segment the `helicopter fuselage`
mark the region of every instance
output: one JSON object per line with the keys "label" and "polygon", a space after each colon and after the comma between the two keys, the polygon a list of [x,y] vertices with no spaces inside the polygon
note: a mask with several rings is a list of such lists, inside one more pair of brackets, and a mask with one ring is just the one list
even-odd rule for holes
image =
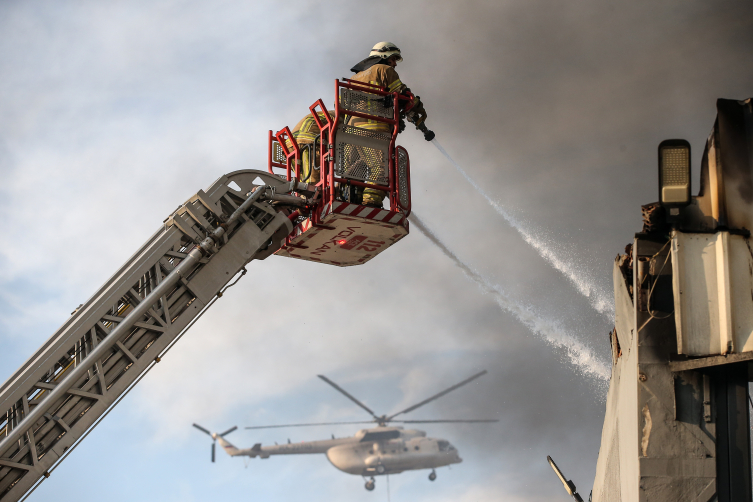
{"label": "helicopter fuselage", "polygon": [[432,469],[462,462],[457,450],[446,440],[425,437],[425,433],[421,431],[400,431],[410,433],[422,433],[411,437],[400,437],[393,439],[369,441],[360,441],[354,444],[342,445],[330,448],[326,453],[328,459],[337,469],[350,474],[368,476],[394,474],[409,470]]}
{"label": "helicopter fuselage", "polygon": [[[282,445],[264,446],[257,442],[252,448],[238,449],[223,438],[238,427],[232,428],[222,433],[213,433],[198,424],[192,425],[208,435],[220,444],[228,455],[267,458],[274,455],[309,454],[325,454],[333,466],[346,473],[368,477],[364,486],[367,491],[373,491],[375,487],[374,476],[396,474],[411,470],[431,469],[428,479],[433,482],[437,479],[436,468],[462,462],[457,449],[444,439],[429,438],[424,431],[388,425],[392,423],[496,423],[498,419],[445,419],[407,420],[395,418],[425,405],[469,383],[486,374],[484,370],[422,401],[396,413],[379,415],[340,386],[322,374],[317,376],[370,414],[373,420],[365,421],[343,421],[324,423],[304,423],[281,425],[250,426],[245,429],[261,429],[373,423],[378,425],[373,428],[360,430],[352,437],[330,439],[296,443],[288,442]],[[214,463],[215,443],[212,443],[212,458]]]}
{"label": "helicopter fuselage", "polygon": [[216,438],[230,456],[243,456],[267,458],[273,455],[308,454],[325,454],[334,467],[349,474],[367,476],[394,474],[409,470],[432,469],[462,462],[457,450],[446,440],[426,437],[426,432],[418,430],[406,430],[399,427],[379,427],[372,429],[362,429],[352,437],[265,446],[258,444],[251,448],[237,449],[221,437]]}

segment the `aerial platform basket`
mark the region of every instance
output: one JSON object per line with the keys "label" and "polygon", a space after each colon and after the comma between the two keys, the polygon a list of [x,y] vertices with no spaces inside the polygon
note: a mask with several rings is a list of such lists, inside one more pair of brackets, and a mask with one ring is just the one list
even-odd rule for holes
{"label": "aerial platform basket", "polygon": [[288,236],[286,243],[276,254],[278,255],[341,266],[359,265],[366,262],[389,247],[408,234],[408,222],[405,214],[341,201],[335,201],[331,204],[326,204],[319,215],[320,224],[314,224],[311,218],[307,218],[295,227],[294,231]]}
{"label": "aerial platform basket", "polygon": [[[336,106],[333,117],[320,99],[310,107],[311,115],[321,132],[312,143],[299,143],[287,126],[275,134],[269,131],[269,172],[274,173],[274,168],[284,169],[286,179],[304,182],[315,187],[316,194],[311,205],[289,214],[296,226],[276,255],[342,266],[358,265],[368,261],[401,239],[409,233],[408,216],[411,208],[409,152],[394,143],[399,132],[400,112],[409,110],[413,101],[413,95],[393,93],[374,85],[345,79],[336,83]],[[383,191],[389,198],[389,208],[383,209],[362,204],[360,194],[365,188]],[[349,122],[353,116],[369,120],[367,127],[357,127]],[[315,184],[309,180],[317,170],[321,174]]]}

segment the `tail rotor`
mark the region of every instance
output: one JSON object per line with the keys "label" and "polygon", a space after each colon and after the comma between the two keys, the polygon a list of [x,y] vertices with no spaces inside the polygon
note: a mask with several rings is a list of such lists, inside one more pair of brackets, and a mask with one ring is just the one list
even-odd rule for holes
{"label": "tail rotor", "polygon": [[215,455],[216,441],[218,437],[223,437],[229,434],[237,429],[237,426],[234,426],[224,432],[219,434],[210,432],[209,430],[195,423],[192,425],[199,430],[210,436],[213,440],[211,446],[211,462],[215,463]]}

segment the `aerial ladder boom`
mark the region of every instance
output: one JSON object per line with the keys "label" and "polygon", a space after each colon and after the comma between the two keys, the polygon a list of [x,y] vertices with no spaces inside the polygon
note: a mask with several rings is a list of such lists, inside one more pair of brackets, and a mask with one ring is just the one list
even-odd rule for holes
{"label": "aerial ladder boom", "polygon": [[[400,112],[411,99],[372,85],[337,81],[335,118],[331,118],[320,99],[308,109],[323,108],[327,118],[315,145],[321,177],[319,183],[307,183],[301,179],[301,149],[287,126],[271,138],[268,171],[240,170],[221,177],[206,190],[200,190],[163,221],[163,226],[85,303],[0,387],[0,502],[17,501],[47,477],[51,471],[162,357],[202,313],[222,294],[234,277],[245,274],[248,262],[265,259],[272,254],[341,266],[361,265],[407,235],[410,206],[410,182],[407,150],[395,145]],[[342,199],[345,187],[375,188],[386,191],[390,199],[390,209],[367,207],[356,201]],[[347,115],[369,118],[389,124],[393,132],[376,134],[347,125]],[[285,169],[285,174],[274,173],[272,168]]]}
{"label": "aerial ladder boom", "polygon": [[311,193],[309,185],[286,181],[262,171],[244,170],[222,176],[205,191],[199,191],[168,218],[163,225],[85,304],[81,305],[61,327],[0,389],[0,500],[17,500],[56,464],[65,454],[97,421],[164,353],[182,332],[221,292],[228,282],[252,260],[262,260],[277,250],[293,227],[290,218],[270,204],[295,189],[299,194]]}

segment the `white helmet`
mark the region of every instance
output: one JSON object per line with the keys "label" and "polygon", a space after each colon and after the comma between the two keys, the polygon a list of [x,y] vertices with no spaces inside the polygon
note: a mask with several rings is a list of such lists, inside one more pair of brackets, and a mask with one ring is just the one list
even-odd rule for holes
{"label": "white helmet", "polygon": [[383,59],[387,59],[393,55],[397,55],[397,61],[399,62],[403,60],[400,49],[396,45],[392,43],[387,41],[383,41],[376,44],[372,49],[369,56],[378,56]]}

